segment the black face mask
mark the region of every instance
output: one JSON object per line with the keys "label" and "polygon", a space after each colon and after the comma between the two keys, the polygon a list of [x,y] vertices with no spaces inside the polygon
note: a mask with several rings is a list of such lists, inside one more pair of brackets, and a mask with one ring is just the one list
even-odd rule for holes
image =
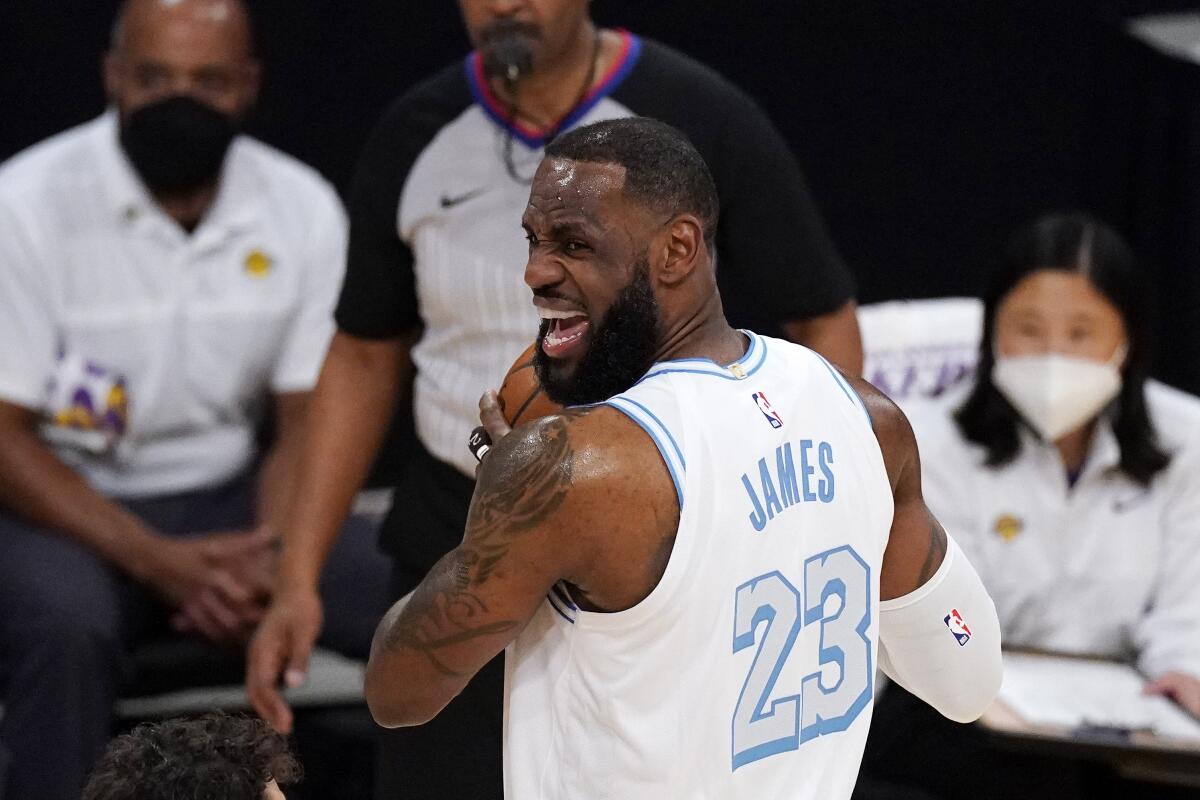
{"label": "black face mask", "polygon": [[239,127],[237,119],[186,95],[178,95],[139,108],[122,117],[120,128],[120,142],[127,156],[149,189],[155,193],[186,193],[214,183],[219,175],[226,153]]}
{"label": "black face mask", "polygon": [[563,374],[554,360],[545,355],[540,344],[549,327],[549,321],[543,319],[534,356],[534,369],[546,394],[554,402],[568,406],[601,402],[632,387],[654,364],[659,323],[659,309],[649,278],[649,263],[644,259],[638,262],[631,282],[622,290],[598,327],[588,349],[570,375]]}

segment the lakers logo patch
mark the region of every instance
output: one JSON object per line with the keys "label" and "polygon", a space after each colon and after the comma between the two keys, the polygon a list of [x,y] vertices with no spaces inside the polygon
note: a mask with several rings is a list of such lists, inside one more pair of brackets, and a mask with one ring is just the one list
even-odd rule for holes
{"label": "lakers logo patch", "polygon": [[994,533],[1006,541],[1010,541],[1020,534],[1023,529],[1023,522],[1018,518],[1009,514],[1004,514],[997,518],[994,524]]}
{"label": "lakers logo patch", "polygon": [[244,269],[246,273],[252,277],[261,278],[269,274],[273,266],[273,261],[266,253],[258,249],[253,249],[246,257],[244,263]]}
{"label": "lakers logo patch", "polygon": [[100,363],[88,359],[77,353],[62,353],[48,386],[47,415],[50,425],[43,427],[43,433],[56,443],[86,452],[103,453],[113,448],[126,433],[129,423],[129,385],[125,376]]}

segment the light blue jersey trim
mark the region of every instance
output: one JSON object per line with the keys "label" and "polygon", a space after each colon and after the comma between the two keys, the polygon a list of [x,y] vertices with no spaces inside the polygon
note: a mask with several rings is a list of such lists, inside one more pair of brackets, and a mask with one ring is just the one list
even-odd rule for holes
{"label": "light blue jersey trim", "polygon": [[850,401],[862,411],[867,420],[869,425],[873,428],[873,421],[870,414],[858,393],[832,365],[822,356],[814,352],[821,361]]}
{"label": "light blue jersey trim", "polygon": [[639,402],[628,397],[618,397],[619,400],[633,404],[652,419],[662,431],[670,442],[677,457],[683,472],[686,472],[687,465],[684,457],[676,441],[664,423],[648,408]]}
{"label": "light blue jersey trim", "polygon": [[[618,396],[605,401],[605,403],[627,415],[645,431],[655,443],[670,473],[676,489],[678,500],[681,510],[684,502],[681,478],[685,471],[682,455],[674,439],[658,418],[638,403],[627,398]],[[670,441],[671,447],[667,446],[664,440]]]}
{"label": "light blue jersey trim", "polygon": [[710,359],[698,358],[688,358],[663,361],[654,365],[638,383],[654,376],[673,373],[705,374],[730,380],[741,380],[751,376],[766,362],[767,346],[757,334],[747,330],[740,330],[750,341],[750,346],[741,358],[729,365],[722,366]]}

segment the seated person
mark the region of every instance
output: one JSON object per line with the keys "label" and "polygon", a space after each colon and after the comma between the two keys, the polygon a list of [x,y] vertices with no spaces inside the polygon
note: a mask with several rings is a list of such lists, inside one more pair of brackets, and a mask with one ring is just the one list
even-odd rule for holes
{"label": "seated person", "polygon": [[89,780],[83,794],[83,800],[176,800],[180,798],[220,798],[224,800],[285,800],[281,786],[297,781],[302,773],[283,736],[274,732],[261,721],[245,717],[211,714],[192,720],[178,719],[140,726],[112,741]]}
{"label": "seated person", "polygon": [[[923,454],[923,479],[931,509],[961,543],[995,601],[1006,645],[1132,661],[1149,678],[1148,691],[1167,695],[1194,714],[1200,714],[1200,400],[1147,381],[1146,290],[1129,249],[1114,231],[1082,215],[1051,215],[1016,233],[1005,253],[1003,268],[986,299],[979,366],[972,382],[911,416]],[[930,759],[921,781],[944,797],[972,796],[958,780],[970,770],[997,789],[998,777],[964,756],[961,770]],[[899,741],[885,742],[890,697],[884,699],[877,714],[866,767],[888,770],[919,755],[899,756]],[[1066,769],[1036,787],[1009,788],[1004,797],[1070,796],[1059,789]],[[962,730],[924,738],[932,758],[939,745],[961,755],[969,750]],[[1007,769],[1005,779],[1038,781],[1036,770]]]}
{"label": "seated person", "polygon": [[[0,709],[0,742],[12,755],[6,800],[77,800],[88,770],[109,739],[112,707],[131,646],[176,626],[239,647],[259,617],[271,585],[276,541],[287,509],[305,409],[333,328],[331,313],[343,270],[346,225],[335,192],[311,170],[260,142],[235,134],[257,91],[247,18],[237,0],[129,0],[122,9],[104,72],[112,109],[96,120],[46,141],[0,166]],[[353,572],[352,590],[334,599],[326,641],[365,657],[375,622],[386,607],[387,562],[374,549],[371,530],[356,531],[331,562],[335,573]],[[255,434],[266,406],[274,412],[274,445],[260,457]]]}

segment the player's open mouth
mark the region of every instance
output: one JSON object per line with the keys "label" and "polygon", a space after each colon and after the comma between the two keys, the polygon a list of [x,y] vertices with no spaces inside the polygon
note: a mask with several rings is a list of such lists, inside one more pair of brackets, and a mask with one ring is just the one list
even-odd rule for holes
{"label": "player's open mouth", "polygon": [[552,358],[564,358],[582,346],[585,335],[590,327],[588,316],[576,310],[557,310],[538,307],[538,313],[543,319],[548,321],[548,327],[542,341],[542,348],[546,355]]}

